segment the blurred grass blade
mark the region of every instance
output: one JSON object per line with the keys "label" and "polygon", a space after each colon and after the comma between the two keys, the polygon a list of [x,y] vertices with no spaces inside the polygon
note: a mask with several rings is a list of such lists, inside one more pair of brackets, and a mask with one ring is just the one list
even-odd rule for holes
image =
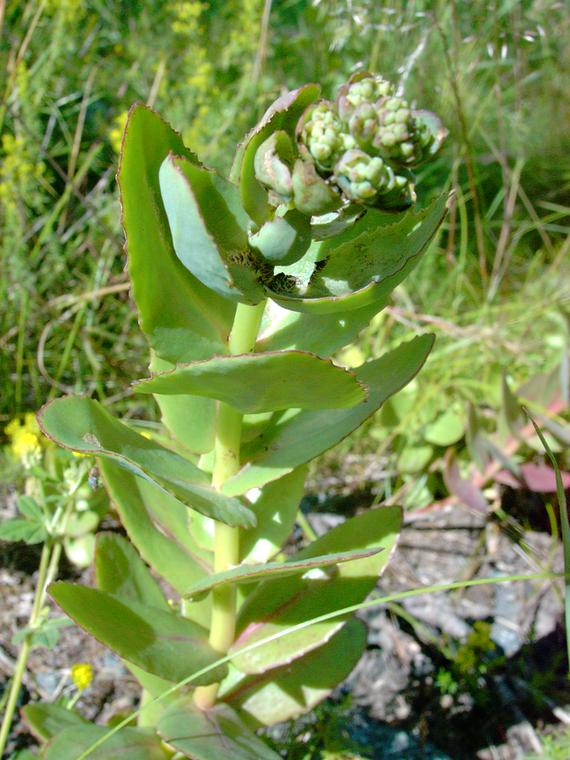
{"label": "blurred grass blade", "polygon": [[555,473],[556,481],[556,489],[559,505],[562,534],[565,580],[565,619],[566,633],[567,653],[570,675],[570,563],[570,524],[568,516],[566,496],[562,480],[562,476],[556,459],[541,430],[530,414],[526,407],[522,407],[531,422],[550,460]]}

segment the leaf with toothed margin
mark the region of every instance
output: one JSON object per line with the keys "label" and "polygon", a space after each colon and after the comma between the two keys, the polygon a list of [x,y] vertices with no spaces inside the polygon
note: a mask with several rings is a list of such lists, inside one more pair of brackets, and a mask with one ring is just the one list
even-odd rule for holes
{"label": "leaf with toothed margin", "polygon": [[[130,539],[146,562],[180,594],[187,588],[188,584],[213,571],[213,557],[211,552],[202,549],[194,541],[188,527],[188,511],[185,506],[153,484],[131,474],[109,460],[101,460],[100,469],[103,480],[112,502]],[[210,602],[206,601],[190,605],[186,616],[205,627],[210,626]]]}
{"label": "leaf with toothed margin", "polygon": [[[373,304],[379,304],[378,311],[386,302],[391,292],[417,265],[440,226],[447,212],[448,194],[443,194],[420,212],[409,211],[402,214],[390,225],[385,224],[385,214],[377,214],[371,210],[341,234],[312,246],[304,257],[289,267],[281,267],[277,276],[266,285],[267,295],[285,308],[319,314],[346,312]],[[287,283],[287,287],[280,287],[281,282]]]}
{"label": "leaf with toothed margin", "polygon": [[112,533],[102,532],[97,535],[95,558],[95,574],[97,587],[102,591],[155,608],[168,612],[171,609],[160,588],[152,576],[149,570],[137,553],[134,547],[121,535]]}
{"label": "leaf with toothed margin", "polygon": [[268,300],[256,347],[257,352],[293,349],[314,352],[322,356],[329,356],[353,341],[361,330],[365,328],[384,305],[382,302],[370,304],[362,308],[343,313],[333,314],[316,314],[293,311],[280,306],[272,300]]}
{"label": "leaf with toothed margin", "polygon": [[[143,604],[147,607],[160,609],[166,612],[172,612],[170,607],[157,583],[131,543],[119,534],[102,532],[98,534],[95,556],[95,572],[97,589],[107,593]],[[133,674],[144,689],[154,697],[159,697],[172,686],[172,682],[159,678],[124,660],[124,664]],[[172,698],[167,698],[156,705],[148,706],[145,719],[149,720],[149,709],[158,717],[164,709],[165,704]]]}
{"label": "leaf with toothed margin", "polygon": [[[187,451],[197,454],[207,453],[213,449],[215,440],[216,402],[212,399],[199,396],[181,395],[183,396],[153,394],[160,409],[162,422],[167,429],[177,442]],[[176,365],[161,359],[153,352],[149,368],[151,374],[165,372],[175,369]]]}
{"label": "leaf with toothed margin", "polygon": [[159,168],[171,151],[199,166],[196,156],[185,147],[180,136],[152,110],[141,104],[136,104],[130,110],[123,140],[118,174],[122,211],[122,222],[125,232],[129,274],[142,328],[151,346],[162,358],[175,362],[207,358],[215,353],[224,353],[227,349],[226,343],[233,319],[234,304],[210,291],[179,262],[173,249],[168,222],[160,195]]}
{"label": "leaf with toothed margin", "polygon": [[47,436],[63,447],[76,451],[109,459],[130,472],[154,484],[189,507],[231,526],[251,526],[255,524],[255,515],[236,499],[229,499],[212,488],[208,483],[208,476],[188,460],[137,433],[116,419],[98,401],[81,397],[68,397],[48,403],[38,412],[38,422]]}
{"label": "leaf with toothed margin", "polygon": [[243,673],[262,673],[267,669],[287,664],[328,641],[347,619],[347,615],[311,625],[246,652],[238,650],[280,633],[297,624],[342,608],[362,602],[374,588],[380,575],[388,563],[400,533],[402,521],[402,510],[398,507],[382,507],[370,510],[348,520],[330,531],[293,556],[292,561],[302,560],[334,552],[344,552],[375,548],[384,550],[369,557],[346,562],[339,565],[333,577],[317,571],[313,577],[290,576],[262,582],[245,600],[238,614],[236,640],[230,650],[233,665]]}
{"label": "leaf with toothed margin", "polygon": [[245,725],[234,710],[226,704],[217,704],[207,710],[200,710],[195,704],[191,697],[183,697],[169,707],[159,721],[158,732],[165,742],[193,760],[253,760],[279,760],[279,756],[249,729]]}
{"label": "leaf with toothed margin", "polygon": [[216,357],[205,361],[179,365],[174,369],[137,382],[134,387],[136,391],[145,393],[202,395],[222,401],[245,413],[254,413],[279,410],[292,407],[309,409],[342,408],[355,406],[366,399],[365,387],[360,384],[353,373],[313,354],[297,351],[284,351],[271,353],[255,353]]}
{"label": "leaf with toothed margin", "polygon": [[[225,298],[250,304],[258,303],[265,298],[260,280],[268,271],[267,266],[249,249],[247,231],[241,227],[238,221],[231,212],[224,195],[234,190],[237,196],[237,188],[211,172],[183,158],[169,154],[160,168],[159,179],[162,198],[171,231],[173,247],[180,261],[199,281],[217,294]],[[225,182],[225,194],[221,193],[216,186]]]}
{"label": "leaf with toothed margin", "polygon": [[[194,672],[213,664],[219,659],[219,653],[210,647],[206,629],[172,612],[167,612],[155,607],[150,608],[145,604],[77,584],[57,582],[50,585],[49,592],[54,601],[79,625],[120,656],[146,671],[166,680],[176,682],[183,680]],[[220,666],[195,680],[194,685],[205,685],[216,682],[225,676],[227,668]]]}
{"label": "leaf with toothed margin", "polygon": [[265,486],[262,491],[255,494],[256,498],[248,504],[258,519],[256,527],[244,532],[240,540],[241,561],[246,562],[253,562],[264,563],[276,555],[292,532],[297,514],[304,491],[304,485],[307,472],[307,466],[303,465],[291,473]]}
{"label": "leaf with toothed margin", "polygon": [[380,552],[382,548],[375,547],[370,549],[331,553],[300,560],[290,560],[283,562],[271,562],[263,564],[246,564],[233,567],[228,570],[208,576],[195,583],[184,593],[184,597],[192,599],[200,599],[220,585],[235,584],[245,584],[292,575],[303,575],[314,569],[333,568],[342,563],[365,558]]}
{"label": "leaf with toothed margin", "polygon": [[368,362],[356,370],[356,376],[368,389],[368,397],[365,402],[349,409],[320,411],[294,410],[276,416],[261,434],[243,447],[243,459],[246,463],[238,473],[227,480],[223,487],[223,492],[229,495],[245,494],[249,489],[259,487],[290,472],[296,467],[309,461],[338,443],[359,426],[379,408],[384,401],[411,381],[423,365],[431,349],[434,339],[433,335],[423,335],[401,345],[378,359]]}
{"label": "leaf with toothed margin", "polygon": [[45,741],[67,729],[72,728],[79,731],[84,727],[91,724],[74,710],[70,710],[60,705],[56,704],[36,702],[37,703],[29,704],[22,708],[22,714],[26,723],[36,738]]}
{"label": "leaf with toothed margin", "polygon": [[329,695],[333,688],[347,677],[356,665],[366,648],[367,640],[366,629],[361,620],[351,619],[326,643],[290,664],[253,675],[244,675],[232,668],[228,677],[222,684],[219,694],[220,699],[238,710],[249,727],[271,726],[276,723],[293,719],[311,710],[321,701]]}
{"label": "leaf with toothed margin", "polygon": [[[167,760],[170,756],[165,750],[159,738],[153,729],[127,727],[109,737],[101,746],[89,752],[89,760]],[[93,744],[110,733],[110,727],[91,724],[87,724],[80,727],[68,728],[55,736],[45,745],[41,756],[42,760],[76,760]]]}
{"label": "leaf with toothed margin", "polygon": [[256,150],[273,132],[283,131],[293,137],[298,120],[308,105],[317,99],[320,93],[320,87],[315,84],[308,84],[282,95],[272,104],[258,123],[248,134],[238,149],[231,172],[232,180],[239,185],[243,206],[251,218],[260,226],[268,217],[268,194],[266,188],[256,179],[254,166]]}

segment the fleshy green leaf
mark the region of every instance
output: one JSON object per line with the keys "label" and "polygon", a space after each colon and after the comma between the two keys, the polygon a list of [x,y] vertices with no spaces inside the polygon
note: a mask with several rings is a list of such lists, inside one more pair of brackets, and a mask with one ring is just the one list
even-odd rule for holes
{"label": "fleshy green leaf", "polygon": [[400,219],[387,227],[382,214],[380,223],[374,223],[374,214],[369,212],[343,233],[320,244],[315,254],[314,245],[301,260],[290,267],[281,267],[282,274],[270,281],[267,287],[268,295],[285,308],[322,314],[348,311],[361,308],[371,303],[383,305],[392,291],[418,263],[445,217],[448,197],[444,194],[418,213],[411,211],[402,214]]}
{"label": "fleshy green leaf", "polygon": [[259,438],[244,447],[244,456],[249,460],[239,472],[224,484],[223,492],[233,495],[247,492],[250,488],[259,487],[291,471],[296,467],[309,461],[333,446],[362,424],[388,398],[406,385],[422,367],[433,344],[433,335],[424,335],[402,344],[396,349],[373,361],[369,362],[356,370],[356,376],[368,389],[368,398],[364,403],[347,410],[305,411],[286,413],[276,417]]}
{"label": "fleshy green leaf", "polygon": [[45,741],[68,728],[74,728],[78,730],[89,724],[80,714],[73,710],[69,709],[57,704],[52,704],[39,702],[26,705],[22,710],[25,721],[34,735],[39,739]]}
{"label": "fleshy green leaf", "polygon": [[177,701],[167,709],[159,721],[158,730],[165,742],[194,760],[221,760],[225,758],[233,760],[278,760],[279,756],[266,745],[249,729],[244,725],[232,708],[224,704],[217,704],[212,709],[205,711],[198,709],[191,698],[185,697]]}
{"label": "fleshy green leaf", "polygon": [[183,596],[193,599],[198,599],[219,585],[228,584],[246,584],[254,582],[292,575],[302,575],[314,569],[334,567],[342,563],[373,556],[383,549],[375,547],[370,549],[339,552],[297,560],[292,559],[285,562],[272,562],[261,564],[240,565],[225,571],[206,577],[192,585]]}
{"label": "fleshy green leaf", "polygon": [[205,358],[225,351],[227,338],[233,319],[234,305],[207,289],[179,262],[173,249],[168,223],[160,195],[159,170],[162,163],[171,151],[196,163],[197,159],[184,145],[179,134],[174,131],[153,111],[138,103],[131,109],[125,132],[118,175],[128,258],[128,266],[133,295],[139,311],[141,326],[152,347],[162,358],[175,362]]}
{"label": "fleshy green leaf", "polygon": [[289,349],[298,349],[316,353],[323,356],[331,355],[352,341],[382,307],[381,303],[374,303],[359,309],[341,314],[312,314],[285,309],[269,299],[256,346],[256,351],[271,351]]}
{"label": "fleshy green leaf", "polygon": [[268,196],[267,191],[256,178],[254,164],[256,151],[264,141],[275,131],[282,130],[293,136],[297,122],[308,105],[318,98],[320,91],[319,85],[314,84],[307,84],[295,90],[288,92],[273,103],[258,123],[248,134],[238,149],[232,170],[231,176],[239,185],[243,206],[251,218],[260,226],[267,218],[268,210]]}
{"label": "fleshy green leaf", "polygon": [[229,500],[208,485],[208,476],[188,460],[137,433],[110,415],[101,404],[91,399],[78,397],[67,397],[47,404],[39,411],[38,420],[46,435],[65,448],[110,459],[131,473],[146,480],[193,509],[233,526],[249,526],[255,524],[255,516],[245,506],[235,499]]}
{"label": "fleshy green leaf", "polygon": [[95,559],[95,572],[97,587],[102,591],[155,608],[170,612],[170,608],[161,590],[148,569],[131,544],[120,535],[112,533],[100,533],[97,537],[97,543]]}
{"label": "fleshy green leaf", "polygon": [[185,268],[207,287],[222,297],[254,305],[264,299],[264,292],[258,281],[268,268],[249,251],[247,232],[241,228],[228,207],[223,196],[217,189],[213,173],[187,160],[171,155],[163,163],[160,169],[159,178],[162,197],[168,219],[175,252]]}
{"label": "fleshy green leaf", "polygon": [[311,243],[311,231],[309,219],[294,209],[282,215],[277,214],[269,220],[254,234],[250,236],[250,245],[260,253],[264,260],[273,265],[289,265],[295,262],[305,254]]}
{"label": "fleshy green leaf", "polygon": [[234,670],[235,679],[228,688],[228,679],[223,683],[220,695],[221,699],[237,709],[253,727],[268,726],[298,717],[312,709],[331,692],[334,687],[348,676],[357,663],[366,647],[367,639],[365,626],[360,620],[352,619],[324,645],[289,664],[280,668],[268,670],[260,674],[245,676]]}
{"label": "fleshy green leaf", "polygon": [[[176,682],[219,659],[219,655],[208,645],[206,629],[174,613],[152,608],[151,613],[145,604],[72,583],[56,582],[49,587],[50,595],[78,624],[122,657],[146,671],[165,679]],[[221,666],[196,680],[194,685],[207,684],[221,680],[227,669]]]}
{"label": "fleshy green leaf", "polygon": [[140,381],[134,386],[136,391],[149,393],[202,395],[220,400],[236,408],[243,413],[253,413],[278,410],[292,407],[309,409],[340,408],[355,406],[365,400],[365,390],[352,373],[312,354],[297,351],[258,353],[216,357],[205,361],[179,365],[172,371],[156,374],[149,379]]}
{"label": "fleshy green leaf", "polygon": [[[177,592],[182,593],[191,582],[212,571],[212,557],[210,552],[200,549],[194,542],[188,529],[188,510],[179,502],[148,482],[131,475],[110,461],[101,461],[100,466],[102,476],[111,499],[131,540],[142,556]],[[209,606],[205,603],[191,605],[192,619],[205,626],[209,626]]]}
{"label": "fleshy green leaf", "polygon": [[331,577],[317,571],[314,577],[291,576],[262,582],[246,599],[240,610],[237,623],[237,638],[229,653],[235,653],[232,663],[243,673],[262,673],[267,669],[288,663],[328,641],[346,620],[346,616],[312,625],[247,652],[239,653],[240,649],[265,639],[298,623],[362,601],[375,587],[378,577],[389,561],[401,528],[402,512],[399,507],[381,507],[361,514],[336,527],[292,557],[293,562],[333,552],[380,548],[384,551],[369,557],[344,563],[338,566],[337,573]]}
{"label": "fleshy green leaf", "polygon": [[[122,536],[112,533],[100,533],[97,537],[97,548],[95,558],[96,585],[100,590],[128,600],[138,602],[149,608],[157,608],[170,613],[171,609],[160,588],[132,545]],[[159,696],[174,684],[147,672],[125,660],[126,665],[141,684],[153,697]],[[147,722],[149,709],[160,715],[166,703],[163,703],[149,707],[144,715]]]}
{"label": "fleshy green leaf", "polygon": [[304,486],[307,470],[307,466],[301,466],[289,474],[266,486],[250,506],[258,518],[256,527],[244,532],[240,540],[240,548],[243,562],[266,562],[276,555],[292,532],[300,502],[304,492]]}
{"label": "fleshy green leaf", "polygon": [[[202,397],[184,395],[180,396],[155,394],[155,399],[160,409],[162,421],[165,426],[178,442],[188,451],[199,454],[207,453],[213,449],[215,438],[216,404],[214,400]],[[149,368],[152,373],[168,371],[174,369],[176,365],[165,361],[153,354]]]}
{"label": "fleshy green leaf", "polygon": [[[169,756],[163,748],[159,737],[151,730],[136,728],[124,728],[104,742],[101,746],[89,754],[90,760],[166,760]],[[67,728],[49,741],[44,750],[43,760],[75,760],[96,741],[105,736],[109,731],[108,727],[89,724],[84,726]]]}

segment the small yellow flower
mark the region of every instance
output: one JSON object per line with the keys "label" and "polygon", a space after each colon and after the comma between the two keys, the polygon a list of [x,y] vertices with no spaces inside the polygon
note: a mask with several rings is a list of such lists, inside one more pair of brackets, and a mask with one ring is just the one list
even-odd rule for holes
{"label": "small yellow flower", "polygon": [[14,458],[22,463],[25,467],[29,467],[39,462],[41,455],[41,447],[40,432],[34,413],[25,413],[23,422],[16,418],[12,419],[5,428],[5,433],[10,439],[10,449]]}
{"label": "small yellow flower", "polygon": [[91,683],[93,679],[93,667],[88,663],[75,663],[71,669],[71,678],[74,684],[79,691],[85,690]]}
{"label": "small yellow flower", "polygon": [[12,438],[11,447],[12,452],[15,458],[23,462],[27,462],[31,459],[35,459],[41,454],[41,450],[38,437],[33,433],[22,427]]}
{"label": "small yellow flower", "polygon": [[128,111],[123,111],[114,118],[112,125],[108,132],[108,138],[114,151],[120,154],[123,134],[128,116]]}

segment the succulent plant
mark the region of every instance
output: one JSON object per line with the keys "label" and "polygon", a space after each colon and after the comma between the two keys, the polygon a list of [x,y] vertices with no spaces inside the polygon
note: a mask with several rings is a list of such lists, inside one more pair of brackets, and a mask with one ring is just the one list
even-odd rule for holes
{"label": "succulent plant", "polygon": [[306,148],[319,170],[326,172],[331,172],[339,157],[347,150],[356,146],[356,142],[350,133],[346,130],[337,113],[334,104],[321,100],[317,105],[310,107],[302,119],[301,142]]}
{"label": "succulent plant", "polygon": [[435,139],[429,130],[418,124],[407,101],[402,98],[393,96],[384,98],[377,102],[375,108],[377,114],[378,124],[376,132],[372,139],[373,146],[383,157],[407,166],[413,166],[419,164],[423,159]]}
{"label": "succulent plant", "polygon": [[360,106],[367,103],[372,104],[381,98],[394,95],[395,91],[394,85],[379,75],[373,75],[366,72],[360,72],[352,77],[348,82],[340,87],[338,92],[337,103],[338,112],[341,120],[347,121],[355,110]]}
{"label": "succulent plant", "polygon": [[[429,112],[413,110],[405,99],[397,95],[395,86],[381,76],[359,71],[340,87],[336,101],[318,100],[316,93],[302,111],[286,122],[281,124],[264,140],[256,134],[254,174],[265,190],[263,196],[258,197],[255,215],[258,227],[275,216],[271,210],[284,204],[287,210],[295,209],[306,216],[318,216],[355,203],[390,210],[402,210],[412,205],[415,200],[414,178],[408,171],[435,155],[447,133],[438,118]],[[259,234],[267,241],[268,230]],[[269,112],[268,121],[275,117]]]}
{"label": "succulent plant", "polygon": [[293,162],[293,147],[289,137],[284,131],[277,131],[261,144],[255,155],[254,164],[256,177],[259,181],[283,200],[288,200],[292,192],[292,179],[290,166]]}
{"label": "succulent plant", "polygon": [[387,192],[394,187],[394,171],[379,157],[370,155],[359,149],[353,149],[346,152],[335,166],[335,181],[348,199],[359,201],[372,201],[381,193]]}
{"label": "succulent plant", "polygon": [[335,181],[347,198],[357,202],[372,203],[380,199],[380,204],[386,208],[409,206],[415,199],[413,188],[413,182],[410,176],[403,173],[396,173],[392,167],[379,156],[371,156],[358,148],[346,152],[335,166]]}

